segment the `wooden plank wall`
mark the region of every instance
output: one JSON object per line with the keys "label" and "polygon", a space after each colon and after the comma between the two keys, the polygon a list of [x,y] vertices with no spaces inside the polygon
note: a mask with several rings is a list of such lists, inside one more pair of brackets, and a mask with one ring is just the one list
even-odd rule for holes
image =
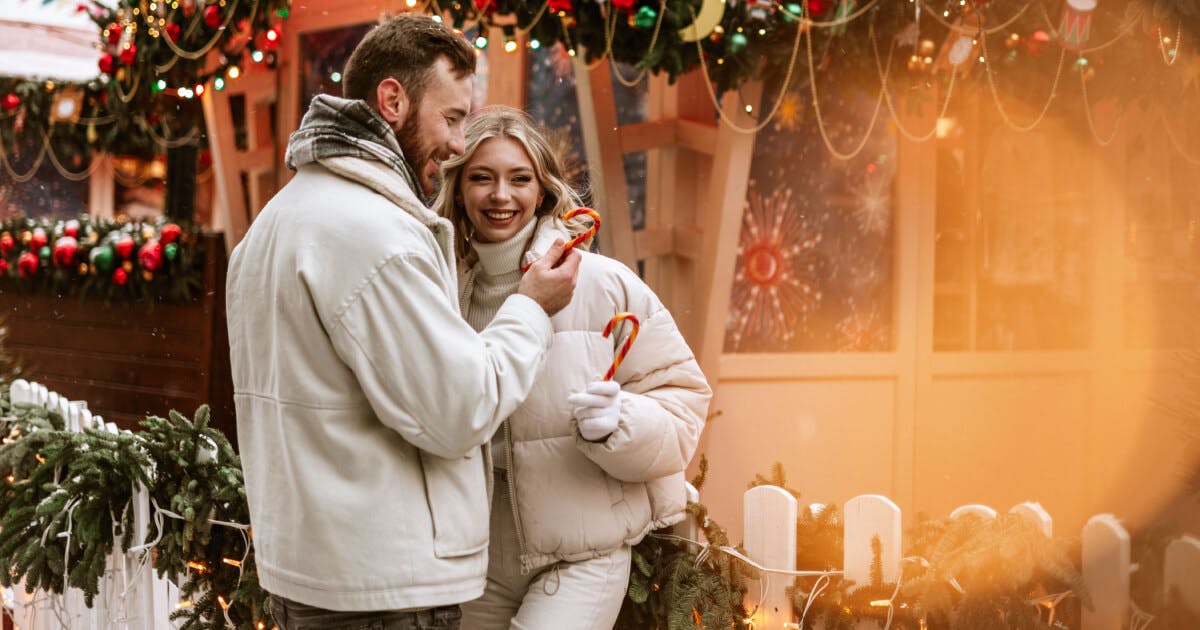
{"label": "wooden plank wall", "polygon": [[190,417],[201,403],[213,406],[212,424],[236,442],[224,300],[226,258],[222,234],[210,234],[203,237],[205,250],[204,285],[189,303],[148,306],[143,303],[105,303],[100,299],[63,298],[44,295],[0,294],[0,302],[8,330],[7,348],[25,369],[25,375],[74,400],[88,401],[90,411],[131,430],[147,415],[165,415],[173,408]]}

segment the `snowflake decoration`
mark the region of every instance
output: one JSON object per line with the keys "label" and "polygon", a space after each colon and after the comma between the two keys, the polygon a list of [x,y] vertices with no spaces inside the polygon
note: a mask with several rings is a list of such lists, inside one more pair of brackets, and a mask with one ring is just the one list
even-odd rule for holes
{"label": "snowflake decoration", "polygon": [[864,185],[861,191],[854,193],[855,199],[854,213],[861,231],[866,234],[883,234],[892,224],[892,209],[889,197],[884,193],[887,183],[884,177],[876,175],[868,175],[864,180]]}
{"label": "snowflake decoration", "polygon": [[816,249],[822,238],[811,228],[794,203],[790,189],[782,189],[765,197],[752,190],[748,198],[738,250],[727,331],[729,340],[736,351],[752,338],[773,346],[785,345],[793,339],[810,311],[822,300],[816,277],[817,255]]}
{"label": "snowflake decoration", "polygon": [[778,110],[776,115],[775,124],[775,130],[795,131],[798,127],[803,118],[803,106],[800,96],[794,91],[788,91],[781,96]]}
{"label": "snowflake decoration", "polygon": [[887,340],[886,330],[881,317],[875,312],[863,312],[855,311],[848,315],[839,322],[836,327],[837,332],[840,337],[838,351],[849,352],[876,351],[886,350]]}

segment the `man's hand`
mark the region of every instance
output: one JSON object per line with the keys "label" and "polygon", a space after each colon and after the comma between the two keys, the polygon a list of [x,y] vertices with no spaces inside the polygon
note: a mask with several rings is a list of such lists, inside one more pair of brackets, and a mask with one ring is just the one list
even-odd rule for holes
{"label": "man's hand", "polygon": [[620,414],[620,385],[612,381],[595,381],[588,384],[585,391],[570,395],[567,401],[574,406],[573,416],[577,419],[580,435],[587,441],[602,442],[618,428]]}
{"label": "man's hand", "polygon": [[565,241],[557,239],[547,252],[539,259],[532,264],[521,280],[517,292],[534,300],[543,308],[547,315],[552,316],[570,303],[575,286],[579,267],[582,255],[573,248],[564,254]]}

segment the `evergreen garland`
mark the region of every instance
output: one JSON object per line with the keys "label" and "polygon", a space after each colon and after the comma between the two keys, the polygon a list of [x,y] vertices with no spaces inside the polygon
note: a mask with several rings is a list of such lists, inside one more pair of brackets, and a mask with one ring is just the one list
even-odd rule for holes
{"label": "evergreen garland", "polygon": [[[746,610],[741,603],[746,591],[745,580],[757,577],[757,571],[723,553],[715,552],[701,555],[691,544],[651,533],[632,549],[633,564],[627,595],[615,626],[622,630],[678,630],[686,628],[745,628]],[[710,545],[720,547],[730,545],[725,529],[708,516],[706,507],[699,503],[689,503],[687,507],[688,517],[695,520]],[[707,459],[701,456],[699,470],[692,483],[698,489],[702,486],[707,473]]]}
{"label": "evergreen garland", "polygon": [[0,290],[66,296],[98,296],[106,299],[143,300],[151,303],[187,301],[202,286],[204,254],[199,232],[193,227],[186,228],[162,219],[149,222],[82,217],[69,221],[20,217],[0,222]]}
{"label": "evergreen garland", "polygon": [[[13,405],[3,396],[0,405],[9,432],[0,449],[0,471],[7,479],[0,488],[0,560],[9,570],[0,574],[0,584],[11,586],[24,579],[27,588],[62,594],[66,587],[82,589],[89,607],[97,596],[109,554],[139,545],[155,543],[142,557],[160,574],[177,583],[186,602],[171,618],[183,620],[182,630],[206,630],[230,627],[252,630],[271,625],[267,596],[258,585],[247,528],[248,514],[239,458],[221,432],[208,426],[209,408],[203,405],[191,420],[172,410],[168,418],[150,417],[143,422],[144,431],[111,433],[100,429],[65,431],[63,419],[56,413],[32,405]],[[134,540],[133,489],[139,483],[162,511],[151,523],[146,540]]]}

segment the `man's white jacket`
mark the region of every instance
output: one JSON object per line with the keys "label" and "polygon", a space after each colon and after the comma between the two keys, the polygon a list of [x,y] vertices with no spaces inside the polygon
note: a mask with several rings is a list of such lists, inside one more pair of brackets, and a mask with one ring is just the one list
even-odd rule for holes
{"label": "man's white jacket", "polygon": [[258,573],[263,587],[273,594],[329,610],[390,610],[453,604],[474,599],[483,593],[487,556],[490,465],[480,447],[524,399],[542,365],[551,336],[550,320],[535,302],[521,295],[509,297],[489,327],[477,335],[458,314],[451,225],[428,210],[412,193],[403,177],[381,162],[342,155],[306,164],[261,212],[230,259],[227,284],[227,307],[239,444],[244,469]]}

